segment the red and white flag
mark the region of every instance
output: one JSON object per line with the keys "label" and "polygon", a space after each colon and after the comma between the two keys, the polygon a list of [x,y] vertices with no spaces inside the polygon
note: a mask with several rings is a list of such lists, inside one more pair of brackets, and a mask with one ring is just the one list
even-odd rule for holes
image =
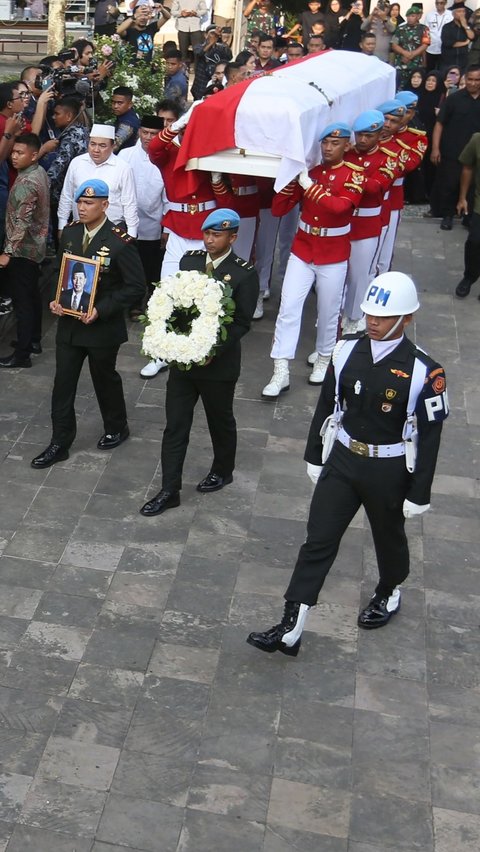
{"label": "red and white flag", "polygon": [[[247,80],[208,98],[194,110],[183,138],[177,161],[177,168],[197,169],[202,168],[246,174],[262,174],[262,164],[258,157],[275,157],[276,187],[277,192],[306,167],[311,168],[320,161],[319,135],[326,125],[337,120],[351,124],[360,112],[374,108],[395,94],[395,72],[392,67],[376,58],[353,52],[328,50],[280,67],[265,75]],[[226,151],[235,152],[234,167],[230,156],[227,169],[222,154],[212,160],[212,156]],[[192,171],[189,182],[189,191],[194,191],[195,177]],[[258,155],[253,167],[249,154]]]}

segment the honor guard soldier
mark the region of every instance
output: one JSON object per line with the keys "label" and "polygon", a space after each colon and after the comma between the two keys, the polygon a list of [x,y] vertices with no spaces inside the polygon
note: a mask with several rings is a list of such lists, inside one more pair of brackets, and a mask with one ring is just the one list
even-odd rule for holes
{"label": "honor guard soldier", "polygon": [[430,495],[443,423],[448,413],[445,375],[443,368],[409,340],[403,333],[419,306],[416,288],[409,277],[398,271],[380,275],[369,285],[362,304],[367,324],[366,334],[358,338],[339,341],[334,351],[310,430],[305,456],[308,474],[316,485],[310,509],[306,543],[302,545],[294,571],[285,595],[286,603],[282,621],[265,632],[251,633],[246,641],[265,652],[279,651],[294,656],[298,653],[303,629],[309,608],[316,605],[319,593],[336,556],[343,535],[361,505],[365,508],[372,532],[378,565],[379,580],[370,603],[359,613],[358,626],[370,630],[384,626],[400,608],[400,585],[409,574],[409,549],[404,527],[405,519],[422,514],[430,508]]}
{"label": "honor guard soldier", "polygon": [[[160,169],[163,179],[168,200],[167,211],[162,221],[162,225],[169,233],[166,249],[161,271],[161,278],[178,272],[180,260],[187,251],[203,249],[202,226],[206,214],[217,207],[208,172],[198,171],[199,182],[195,194],[187,196],[179,193],[178,173],[175,169],[182,136],[194,108],[201,102],[195,102],[191,109],[162,131],[150,142],[148,152],[151,162]],[[157,359],[149,362],[140,372],[143,378],[151,378],[166,367],[166,363]]]}
{"label": "honor guard soldier", "polygon": [[240,221],[238,214],[229,209],[217,209],[205,219],[202,226],[205,250],[187,252],[181,260],[179,269],[207,272],[217,280],[230,284],[235,307],[233,321],[227,328],[227,339],[217,346],[213,357],[203,366],[195,365],[189,370],[181,370],[175,365],[171,365],[166,388],[166,424],[161,448],[162,490],[139,510],[146,517],[158,515],[169,509],[179,506],[183,467],[196,403],[201,397],[213,446],[214,456],[210,471],[196,488],[201,493],[211,493],[221,489],[232,482],[236,451],[236,423],[233,411],[234,390],[240,373],[241,361],[240,340],[249,330],[259,291],[258,276],[254,268],[232,251]]}
{"label": "honor guard soldier", "polygon": [[394,180],[403,171],[396,166],[397,161],[381,150],[379,145],[384,123],[383,114],[376,110],[369,110],[360,114],[355,120],[353,127],[355,138],[355,146],[348,154],[348,161],[364,169],[366,179],[364,190],[360,204],[355,211],[351,227],[351,249],[346,280],[346,293],[342,326],[344,334],[351,334],[364,327],[363,313],[360,307],[365,291],[366,283],[374,278],[371,268],[381,234],[382,226],[382,209],[385,196]]}
{"label": "honor guard soldier", "polygon": [[126,409],[121,377],[116,370],[116,360],[120,345],[128,339],[124,314],[131,304],[142,297],[145,289],[145,278],[141,262],[133,238],[107,218],[109,188],[104,181],[91,179],[81,184],[75,195],[80,220],[64,227],[54,270],[58,274],[63,257],[73,255],[100,261],[99,277],[92,312],[83,312],[77,316],[66,314],[60,302],[50,301],[50,312],[59,317],[56,339],[56,369],[52,399],[52,436],[50,445],[32,461],[32,467],[42,469],[68,458],[70,447],[76,436],[75,398],[77,386],[84,361],[87,358],[95,392],[102,416],[105,432],[97,444],[98,449],[109,450],[121,444],[129,435]]}
{"label": "honor guard soldier", "polygon": [[[389,271],[392,260],[396,236],[404,203],[403,183],[406,175],[415,170],[421,163],[426,149],[426,145],[420,136],[413,145],[410,135],[405,136],[405,119],[407,112],[405,105],[398,100],[394,99],[381,104],[377,109],[384,114],[384,129],[381,148],[393,157],[398,157],[403,169],[404,175],[395,179],[389,192],[390,217],[384,237],[377,254],[375,272],[381,273]],[[403,135],[399,132],[404,128]]]}
{"label": "honor guard soldier", "polygon": [[327,125],[320,137],[323,163],[309,172],[305,171],[276,195],[271,209],[274,215],[283,216],[301,200],[301,214],[284,278],[280,307],[276,323],[271,357],[275,360],[273,377],[261,392],[264,400],[276,400],[281,392],[289,390],[289,370],[288,361],[294,358],[300,332],[303,306],[311,287],[315,284],[317,303],[316,359],[309,380],[309,384],[321,384],[336,341],[348,259],[350,254],[350,232],[353,215],[360,202],[364,186],[364,170],[343,160],[350,146],[351,128],[339,122]]}

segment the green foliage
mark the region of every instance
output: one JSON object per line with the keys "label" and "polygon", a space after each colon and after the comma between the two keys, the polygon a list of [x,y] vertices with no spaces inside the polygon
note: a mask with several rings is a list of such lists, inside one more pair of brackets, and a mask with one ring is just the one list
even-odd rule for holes
{"label": "green foliage", "polygon": [[99,117],[104,119],[112,117],[110,107],[112,92],[118,86],[129,86],[134,92],[134,107],[139,114],[153,114],[155,110],[155,105],[163,97],[164,83],[164,63],[159,49],[155,47],[152,62],[136,61],[135,50],[116,35],[110,36],[102,36],[95,39],[95,54],[99,61],[112,61],[116,64],[110,77],[106,78],[106,86],[100,92],[102,102],[98,109]]}

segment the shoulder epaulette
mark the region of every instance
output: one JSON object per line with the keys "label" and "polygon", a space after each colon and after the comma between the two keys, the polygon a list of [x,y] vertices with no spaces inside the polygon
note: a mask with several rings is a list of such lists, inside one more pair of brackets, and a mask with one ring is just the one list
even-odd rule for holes
{"label": "shoulder epaulette", "polygon": [[127,244],[133,242],[134,238],[121,228],[117,226],[113,226],[112,231],[117,237]]}
{"label": "shoulder epaulette", "polygon": [[346,160],[345,159],[344,164],[353,170],[361,171],[363,172],[364,171],[364,167],[360,165],[352,163]]}
{"label": "shoulder epaulette", "polygon": [[204,250],[188,250],[190,251],[185,252],[185,256],[202,256],[206,255],[206,251]]}
{"label": "shoulder epaulette", "polygon": [[248,262],[237,256],[235,256],[235,262],[242,267],[250,270],[254,268],[253,266],[248,263]]}
{"label": "shoulder epaulette", "polygon": [[74,225],[81,224],[80,220],[74,220],[66,225],[65,227],[70,227]]}
{"label": "shoulder epaulette", "polygon": [[409,126],[408,129],[411,133],[422,136],[426,136],[427,135],[425,130],[420,129]]}

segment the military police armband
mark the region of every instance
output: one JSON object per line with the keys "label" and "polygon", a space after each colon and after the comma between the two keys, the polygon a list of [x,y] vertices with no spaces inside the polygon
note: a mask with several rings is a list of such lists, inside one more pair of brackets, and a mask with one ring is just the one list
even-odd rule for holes
{"label": "military police armband", "polygon": [[449,410],[448,395],[446,385],[446,380],[444,371],[442,367],[437,367],[428,374],[425,380],[423,399],[426,417],[428,422],[441,422],[448,416]]}

